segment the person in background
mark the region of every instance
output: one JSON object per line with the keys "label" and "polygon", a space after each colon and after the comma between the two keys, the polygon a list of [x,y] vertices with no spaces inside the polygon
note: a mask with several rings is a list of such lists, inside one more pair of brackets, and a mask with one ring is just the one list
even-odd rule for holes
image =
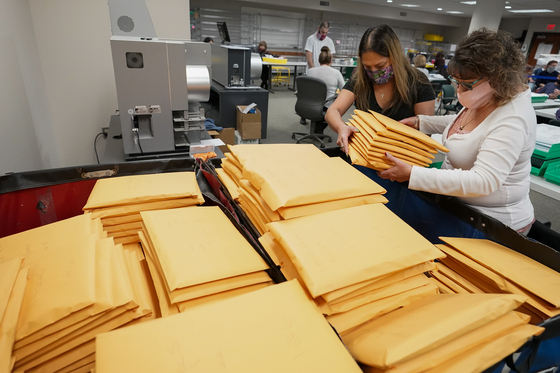
{"label": "person in background", "polygon": [[[311,68],[320,66],[318,59],[321,52],[322,47],[327,46],[332,54],[336,53],[335,52],[335,47],[332,39],[327,36],[329,31],[330,25],[328,21],[323,21],[319,24],[317,32],[312,35],[308,37],[304,48],[307,65],[306,66],[306,73]],[[301,117],[300,122],[303,125],[307,123],[305,119]]]}
{"label": "person in background", "polygon": [[560,93],[560,75],[559,75],[556,80],[555,82],[550,82],[548,83],[544,86],[538,89],[537,88],[537,93],[543,93],[548,94],[549,99],[556,99]]}
{"label": "person in background", "polygon": [[418,54],[414,59],[414,65],[416,68],[417,69],[426,75],[427,78],[429,74],[429,71],[425,68],[426,64],[426,58],[424,55]]}
{"label": "person in background", "polygon": [[[320,66],[309,69],[307,75],[324,81],[327,87],[327,93],[325,107],[325,111],[333,103],[337,96],[336,91],[344,87],[344,79],[340,71],[331,67],[333,57],[326,45],[321,50],[318,60]],[[322,126],[318,126],[314,129],[316,133],[323,133],[323,132],[327,125],[323,124]]]}
{"label": "person in background", "polygon": [[[261,79],[261,83],[260,87],[264,89],[269,89],[268,85],[268,81],[270,69],[270,66],[264,65],[262,66]],[[267,47],[267,43],[264,41],[260,41],[258,47],[258,52],[261,58],[261,59],[266,56],[275,57],[277,58],[282,56],[274,55],[268,52]]]}
{"label": "person in background", "polygon": [[442,75],[443,77],[447,77],[446,68],[446,64],[445,60],[444,55],[442,52],[438,52],[435,59],[434,64],[434,70],[436,70],[438,74]]}
{"label": "person in background", "polygon": [[[550,60],[547,64],[546,68],[538,74],[539,77],[543,77],[556,78],[559,74],[557,70],[556,72],[557,65],[558,67],[558,62],[554,60]],[[536,82],[537,89],[541,88],[539,87],[544,87],[547,83],[554,82],[554,80],[552,79],[543,79],[537,78]]]}
{"label": "person in background", "polygon": [[533,75],[533,67],[529,65],[526,65],[525,70],[526,79],[526,83],[530,89],[531,91],[535,91],[536,85],[534,79],[530,76]]}
{"label": "person in background", "polygon": [[208,43],[214,43],[213,39],[210,37],[206,37],[203,41],[203,42]]}
{"label": "person in background", "polygon": [[348,139],[357,129],[344,123],[342,117],[353,104],[360,110],[367,111],[372,110],[398,120],[421,114],[433,115],[435,103],[435,94],[427,77],[411,65],[405,56],[397,35],[388,25],[380,25],[368,29],[361,38],[358,51],[359,56],[357,66],[353,75],[343,88],[338,97],[328,110],[325,118],[330,127],[338,134],[337,143],[346,154],[348,153]]}
{"label": "person in background", "polygon": [[448,67],[450,78],[457,88],[458,101],[465,107],[456,115],[436,116],[419,115],[400,121],[427,134],[442,133],[443,144],[451,151],[446,156],[441,169],[411,166],[387,154],[387,158],[394,164],[393,168],[377,173],[380,177],[401,182],[408,181],[408,189],[458,197],[462,201],[481,212],[494,218],[523,234],[527,234],[534,221],[534,211],[529,197],[530,185],[531,156],[534,150],[536,135],[536,116],[531,103],[531,91],[526,87],[525,58],[512,34],[504,31],[483,28],[467,35],[459,44],[456,52]]}

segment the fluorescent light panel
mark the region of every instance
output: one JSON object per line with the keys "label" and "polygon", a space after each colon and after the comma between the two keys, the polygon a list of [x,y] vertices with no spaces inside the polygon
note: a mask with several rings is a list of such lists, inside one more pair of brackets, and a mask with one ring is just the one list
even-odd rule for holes
{"label": "fluorescent light panel", "polygon": [[478,2],[476,1],[461,1],[460,3],[468,5],[474,5]]}
{"label": "fluorescent light panel", "polygon": [[462,14],[465,12],[457,11],[446,11],[446,13],[453,14]]}
{"label": "fluorescent light panel", "polygon": [[531,9],[527,10],[508,10],[508,12],[517,13],[547,13],[554,12],[553,10],[543,9]]}
{"label": "fluorescent light panel", "polygon": [[401,6],[408,7],[412,7],[410,8],[415,7],[420,7],[420,5],[410,4],[401,4]]}

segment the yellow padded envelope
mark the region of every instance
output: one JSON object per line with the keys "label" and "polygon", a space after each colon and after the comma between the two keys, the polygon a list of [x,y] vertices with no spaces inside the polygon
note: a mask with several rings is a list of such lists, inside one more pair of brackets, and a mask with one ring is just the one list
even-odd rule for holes
{"label": "yellow padded envelope", "polygon": [[153,245],[153,249],[161,266],[169,291],[216,280],[268,269],[266,263],[238,231],[224,214],[219,207],[197,207],[178,209],[146,212],[142,212],[142,217]]}
{"label": "yellow padded envelope", "polygon": [[441,237],[442,240],[455,248],[469,257],[494,271],[536,295],[558,308],[560,307],[560,274],[546,266],[522,254],[489,240],[458,238]]}
{"label": "yellow padded envelope", "polygon": [[439,257],[444,257],[443,253],[382,204],[371,204],[267,224],[272,234],[287,252],[314,298],[326,293],[360,282],[390,274]]}
{"label": "yellow padded envelope", "polygon": [[319,203],[288,207],[282,207],[278,209],[278,213],[285,219],[289,219],[321,213],[346,208],[375,203],[387,203],[388,201],[382,194],[372,194],[369,195],[354,197]]}
{"label": "yellow padded envelope", "polygon": [[513,310],[523,303],[525,298],[513,295],[481,294],[436,294],[417,301],[408,306],[373,320],[362,327],[343,336],[344,341],[355,358],[362,363],[379,368],[385,368],[435,349],[500,317]]}
{"label": "yellow padded envelope", "polygon": [[231,196],[234,200],[238,200],[239,198],[238,186],[224,169],[218,168],[216,171],[220,179],[228,191]]}
{"label": "yellow padded envelope", "polygon": [[12,288],[15,282],[21,267],[23,259],[23,257],[15,257],[10,259],[0,262],[0,283],[3,289],[0,293],[0,319],[1,321],[6,309],[7,305],[10,297]]}
{"label": "yellow padded envelope", "polygon": [[362,373],[357,365],[326,321],[307,297],[297,281],[290,281],[223,301],[190,309],[181,314],[97,336],[96,363],[96,372],[103,373],[133,371],[138,373],[175,371],[181,369],[186,371],[244,373],[258,372],[277,373],[284,372]]}
{"label": "yellow padded envelope", "polygon": [[172,172],[156,174],[127,176],[104,179],[98,179],[83,209],[87,210],[110,206],[151,202],[167,199],[172,199],[183,198],[200,195],[200,190],[198,186],[194,172]]}
{"label": "yellow padded envelope", "polygon": [[92,218],[98,218],[115,217],[129,215],[136,215],[142,211],[159,210],[192,206],[204,203],[204,200],[202,196],[191,197],[149,202],[133,204],[114,206],[90,210]]}

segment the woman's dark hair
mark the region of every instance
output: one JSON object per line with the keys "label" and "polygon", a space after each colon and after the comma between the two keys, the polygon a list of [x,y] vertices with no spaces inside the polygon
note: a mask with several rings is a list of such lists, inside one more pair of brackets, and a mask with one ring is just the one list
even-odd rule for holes
{"label": "woman's dark hair", "polygon": [[417,89],[417,85],[422,83],[429,84],[428,80],[423,73],[412,67],[404,54],[403,49],[397,35],[389,25],[380,25],[367,29],[361,39],[358,51],[359,56],[356,71],[353,77],[355,83],[354,88],[354,93],[356,97],[356,107],[361,110],[369,110],[369,97],[374,93],[373,86],[362,63],[362,55],[367,52],[375,52],[384,57],[388,57],[391,61],[394,73],[395,85],[395,89],[392,100],[390,101],[387,109],[382,112],[387,115],[395,111],[401,104],[412,105],[416,102]]}
{"label": "woman's dark hair", "polygon": [[332,61],[332,55],[330,52],[330,51],[329,47],[325,46],[324,45],[321,49],[320,55],[319,56],[318,61],[321,65],[326,64],[330,64]]}
{"label": "woman's dark hair", "polygon": [[518,94],[525,84],[525,69],[526,63],[525,58],[520,49],[519,44],[511,33],[503,31],[483,28],[469,34],[460,41],[454,56],[449,63],[448,72],[453,77],[466,80],[487,78],[490,85],[495,91],[494,96],[498,106],[508,103]]}
{"label": "woman's dark hair", "polygon": [[203,41],[203,42],[208,43],[212,42],[213,44],[213,39],[210,37],[206,37]]}

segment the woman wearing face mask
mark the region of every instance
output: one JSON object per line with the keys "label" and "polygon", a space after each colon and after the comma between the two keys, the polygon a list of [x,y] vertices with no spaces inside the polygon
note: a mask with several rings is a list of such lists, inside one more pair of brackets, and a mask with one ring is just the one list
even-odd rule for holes
{"label": "woman wearing face mask", "polygon": [[441,116],[415,116],[401,121],[428,134],[442,133],[444,145],[450,150],[440,170],[411,166],[387,154],[388,159],[394,163],[394,167],[378,173],[382,178],[400,181],[409,181],[408,188],[457,197],[482,213],[493,217],[521,233],[526,234],[534,221],[533,207],[529,198],[531,158],[535,143],[536,127],[536,116],[531,104],[531,92],[525,84],[524,67],[524,57],[512,34],[502,31],[493,31],[483,28],[468,35],[460,42],[454,57],[447,66],[450,78],[457,87],[458,99],[464,107],[457,115]]}
{"label": "woman wearing face mask", "polygon": [[435,95],[427,77],[423,73],[412,67],[406,58],[396,33],[388,25],[380,25],[369,29],[364,34],[360,42],[358,52],[359,56],[356,70],[353,76],[344,87],[336,100],[330,107],[325,117],[328,124],[338,135],[337,143],[345,153],[348,153],[348,137],[358,130],[354,127],[346,125],[341,118],[353,104],[359,109],[364,111],[371,110],[381,113],[397,120],[420,114],[430,115],[434,114]]}

